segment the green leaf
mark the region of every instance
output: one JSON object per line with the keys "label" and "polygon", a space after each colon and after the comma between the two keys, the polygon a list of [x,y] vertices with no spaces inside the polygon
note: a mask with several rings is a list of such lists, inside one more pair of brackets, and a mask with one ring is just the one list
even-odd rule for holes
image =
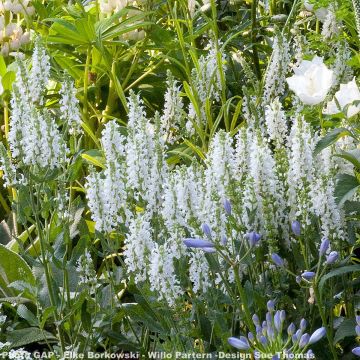
{"label": "green leaf", "polygon": [[88,332],[91,331],[92,326],[91,317],[90,313],[87,310],[87,301],[85,300],[82,305],[81,310],[81,320],[83,328]]}
{"label": "green leaf", "polygon": [[95,149],[94,149],[86,152],[85,152],[81,155],[83,159],[84,159],[89,163],[98,167],[105,169],[105,160],[100,151]]}
{"label": "green leaf", "polygon": [[353,319],[344,319],[337,330],[335,334],[333,342],[335,344],[342,340],[346,337],[355,337],[356,335],[355,327],[357,322]]}
{"label": "green leaf", "polygon": [[354,176],[347,174],[340,174],[337,176],[337,180],[334,193],[337,204],[340,206],[346,201],[352,198],[352,197],[356,192],[360,185],[358,179]]}
{"label": "green leaf", "polygon": [[6,72],[2,79],[2,83],[4,90],[8,90],[11,91],[12,89],[12,85],[16,78],[16,75],[14,71],[10,71]]}
{"label": "green leaf", "polygon": [[338,154],[333,155],[339,157],[340,157],[352,163],[356,168],[360,169],[360,149],[356,149],[346,152],[344,151]]}
{"label": "green leaf", "polygon": [[20,304],[17,309],[17,313],[20,317],[24,319],[32,326],[37,326],[39,325],[39,321],[38,320],[35,316],[24,304]]}
{"label": "green leaf", "polygon": [[4,246],[0,244],[0,257],[1,261],[0,266],[0,293],[2,293],[6,296],[19,294],[18,290],[10,289],[8,285],[16,281],[23,281],[35,286],[35,279],[28,264],[16,253],[8,249]]}
{"label": "green leaf", "polygon": [[346,274],[360,271],[360,265],[348,265],[350,266],[346,266],[335,269],[331,271],[321,278],[320,282],[319,283],[319,287],[320,293],[321,293],[326,281],[334,277],[340,276]]}
{"label": "green leaf", "polygon": [[39,342],[50,341],[57,341],[57,338],[55,336],[48,332],[35,327],[28,328],[16,330],[11,331],[7,336],[7,340],[11,343],[13,348],[19,347],[30,344]]}
{"label": "green leaf", "polygon": [[347,129],[343,128],[338,128],[328,133],[321,139],[319,141],[316,145],[314,153],[315,155],[319,154],[322,150],[338,141],[341,137],[343,137],[347,135],[353,135]]}

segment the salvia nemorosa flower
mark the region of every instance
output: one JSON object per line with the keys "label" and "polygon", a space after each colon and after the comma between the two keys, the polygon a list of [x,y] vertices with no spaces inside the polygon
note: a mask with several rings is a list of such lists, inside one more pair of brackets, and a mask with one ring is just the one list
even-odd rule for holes
{"label": "salvia nemorosa flower", "polygon": [[284,261],[278,254],[274,253],[271,256],[271,257],[273,261],[276,265],[281,267],[284,266]]}
{"label": "salvia nemorosa flower", "polygon": [[262,236],[254,231],[253,231],[248,233],[244,236],[248,239],[250,247],[253,247],[260,241],[261,237]]}
{"label": "salvia nemorosa flower", "polygon": [[301,232],[301,225],[299,221],[294,221],[291,223],[291,227],[293,232],[295,236],[300,236]]}
{"label": "salvia nemorosa flower", "polygon": [[188,247],[195,248],[199,248],[204,249],[212,248],[215,246],[214,243],[211,242],[207,240],[196,238],[188,238],[184,240],[183,239],[184,244]]}
{"label": "salvia nemorosa flower", "polygon": [[338,260],[339,256],[338,252],[334,251],[332,251],[327,257],[326,264],[330,265],[331,264],[332,264]]}
{"label": "salvia nemorosa flower", "polygon": [[325,238],[323,238],[320,246],[319,252],[319,256],[323,256],[327,251],[330,245],[330,243],[329,239]]}
{"label": "salvia nemorosa flower", "polygon": [[315,277],[315,273],[310,271],[305,271],[307,272],[303,272],[301,276],[306,280],[310,281],[311,280]]}

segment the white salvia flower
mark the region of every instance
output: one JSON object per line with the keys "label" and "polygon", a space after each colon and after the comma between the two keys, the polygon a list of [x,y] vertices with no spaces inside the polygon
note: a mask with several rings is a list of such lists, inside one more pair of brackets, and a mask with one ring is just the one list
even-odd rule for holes
{"label": "white salvia flower", "polygon": [[11,161],[3,144],[1,142],[0,147],[0,168],[3,173],[4,187],[13,186],[17,184],[18,182],[16,176],[16,170],[15,166]]}
{"label": "white salvia flower", "polygon": [[41,105],[43,102],[43,97],[42,95],[48,83],[50,76],[50,58],[47,54],[45,49],[41,43],[39,39],[37,39],[34,49],[32,57],[32,67],[29,78],[30,82],[31,91],[31,95],[34,102],[39,102]]}
{"label": "white salvia flower", "polygon": [[350,81],[353,77],[353,71],[351,67],[346,63],[350,60],[352,56],[351,51],[347,42],[345,41],[340,41],[335,44],[333,51],[335,57],[335,61],[332,68],[335,78],[334,87],[341,83],[346,83]]}
{"label": "white salvia flower", "polygon": [[152,238],[152,229],[149,218],[149,214],[137,214],[135,218],[131,220],[129,227],[129,233],[125,239],[125,252],[124,250],[125,263],[127,266],[127,271],[134,275],[135,283],[138,283],[147,280],[149,272],[149,264],[151,252],[154,246],[154,242]]}
{"label": "white salvia flower", "polygon": [[134,191],[134,195],[136,199],[142,198],[146,201],[149,209],[153,209],[160,204],[163,180],[166,176],[167,168],[164,157],[165,153],[165,146],[162,131],[161,133],[160,120],[157,113],[155,117],[155,127],[147,120],[144,108],[143,103],[139,96],[131,92],[128,102],[129,103],[127,148],[126,153],[128,187]]}
{"label": "white salvia flower", "polygon": [[222,89],[221,72],[226,72],[225,55],[222,55],[221,60],[221,69],[219,69],[218,62],[218,52],[215,43],[211,41],[207,47],[208,53],[206,56],[201,55],[199,59],[199,64],[198,68],[194,68],[191,73],[192,77],[192,83],[195,87],[200,104],[199,104],[201,115],[200,113],[201,118],[199,120],[195,110],[194,106],[191,102],[189,106],[188,114],[191,119],[195,120],[200,124],[206,121],[205,104],[207,99],[212,100],[219,101]]}
{"label": "white salvia flower", "polygon": [[174,265],[174,258],[172,253],[168,247],[167,244],[163,245],[154,244],[151,254],[150,262],[149,279],[151,286],[151,290],[158,294],[158,300],[165,300],[170,306],[174,306],[177,300],[183,293],[176,275]]}
{"label": "white salvia flower", "polygon": [[281,147],[286,139],[287,133],[287,122],[285,113],[279,100],[277,97],[273,102],[266,106],[265,111],[265,122],[268,135],[270,140],[274,141],[276,147]]}
{"label": "white salvia flower", "polygon": [[265,76],[264,93],[263,98],[266,105],[272,98],[283,94],[285,87],[285,78],[287,73],[290,60],[290,47],[288,42],[285,36],[280,33],[274,38],[273,45],[273,50]]}
{"label": "white salvia flower", "polygon": [[92,258],[90,253],[86,250],[84,255],[80,257],[76,264],[76,270],[79,275],[79,285],[84,285],[89,288],[90,294],[95,295],[96,290],[99,286],[97,277]]}
{"label": "white salvia flower", "polygon": [[20,360],[27,360],[32,359],[31,354],[22,348],[15,350],[13,349],[9,351],[8,355],[9,359]]}
{"label": "white salvia flower", "polygon": [[340,29],[339,24],[336,17],[334,6],[330,6],[323,24],[322,35],[325,39],[329,39],[335,35],[339,33]]}
{"label": "white salvia flower", "polygon": [[333,71],[327,68],[327,67],[323,62],[323,58],[315,56],[312,61],[303,60],[299,66],[294,69],[295,75],[286,79],[290,88],[300,99],[305,105],[316,105],[324,101],[329,90],[333,86],[334,76]]}
{"label": "white salvia flower", "polygon": [[96,223],[95,227],[98,231],[109,232],[113,230],[120,224],[125,222],[125,211],[127,195],[126,192],[126,167],[125,138],[120,132],[120,128],[114,120],[106,124],[102,133],[102,137],[101,141],[106,160],[106,165],[105,170],[101,173],[97,173],[92,168],[85,184],[89,206],[92,216],[93,221]]}
{"label": "white salvia flower", "polygon": [[11,345],[11,343],[9,342],[4,342],[6,343],[0,342],[0,350],[2,350],[10,347]]}
{"label": "white salvia flower", "polygon": [[303,216],[303,224],[310,225],[311,221],[308,214],[308,210],[312,206],[310,193],[309,195],[310,186],[314,180],[314,172],[315,170],[313,154],[317,140],[316,139],[311,132],[310,125],[300,118],[294,120],[288,142],[289,153],[288,156],[289,160],[288,183],[288,196],[290,208],[289,219],[294,220],[298,217]]}
{"label": "white salvia flower", "polygon": [[81,117],[79,107],[79,102],[76,96],[76,90],[74,86],[74,82],[70,78],[69,76],[66,76],[64,81],[59,92],[60,96],[60,102],[59,100],[60,108],[60,119],[67,123],[69,127],[69,133],[74,135],[82,133],[81,126]]}
{"label": "white salvia flower", "polygon": [[[324,110],[324,114],[336,114],[341,111],[345,111],[347,117],[350,118],[354,116],[360,112],[360,91],[355,79],[346,84],[340,84],[340,90],[335,93],[333,100],[328,103],[326,109]],[[354,104],[354,102],[359,102],[358,104]]]}
{"label": "white salvia flower", "polygon": [[161,124],[167,140],[168,142],[173,143],[177,140],[177,133],[179,130],[180,126],[183,126],[185,120],[183,107],[184,107],[183,101],[180,95],[180,87],[179,82],[176,81],[170,71],[168,71],[166,85],[167,83],[167,89],[165,95],[164,111],[161,117]]}
{"label": "white salvia flower", "polygon": [[205,257],[205,253],[201,250],[195,249],[189,254],[189,265],[190,263],[189,272],[189,278],[193,285],[193,290],[195,294],[205,294],[211,286],[210,275],[210,271],[208,263]]}

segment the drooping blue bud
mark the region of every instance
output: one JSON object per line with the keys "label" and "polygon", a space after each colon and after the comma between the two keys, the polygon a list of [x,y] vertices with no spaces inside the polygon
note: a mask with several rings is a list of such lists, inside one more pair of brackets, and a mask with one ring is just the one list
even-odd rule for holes
{"label": "drooping blue bud", "polygon": [[188,238],[184,240],[183,239],[184,244],[188,247],[193,248],[210,248],[215,246],[213,243],[207,240],[201,239],[192,238]]}
{"label": "drooping blue bud", "polygon": [[315,272],[307,271],[303,273],[302,272],[302,276],[301,274],[302,278],[303,278],[309,281],[313,279],[315,276],[316,275]]}
{"label": "drooping blue bud", "polygon": [[204,223],[203,225],[202,223],[202,230],[205,235],[209,238],[211,238],[212,234],[210,226],[208,224]]}
{"label": "drooping blue bud", "polygon": [[231,203],[229,199],[225,199],[223,203],[224,209],[226,213],[226,214],[230,216],[232,213],[232,208]]}
{"label": "drooping blue bud", "polygon": [[249,343],[246,337],[242,336],[240,336],[240,338],[231,337],[228,339],[228,343],[232,346],[240,350],[248,350],[250,347]]}
{"label": "drooping blue bud", "polygon": [[276,265],[280,267],[284,266],[284,261],[278,254],[274,253],[271,256],[272,260]]}
{"label": "drooping blue bud", "polygon": [[324,255],[325,255],[325,254],[328,249],[330,245],[330,241],[326,238],[323,238],[320,246],[319,253],[320,257]]}
{"label": "drooping blue bud", "polygon": [[275,308],[275,302],[273,300],[269,300],[267,303],[267,308],[269,312],[273,312]]}
{"label": "drooping blue bud", "polygon": [[359,356],[360,356],[360,347],[357,347],[353,349],[352,352],[354,355]]}
{"label": "drooping blue bud", "polygon": [[315,343],[322,339],[326,334],[326,328],[324,327],[320,327],[322,328],[317,329],[311,336],[308,343],[310,345]]}
{"label": "drooping blue bud", "polygon": [[251,232],[247,233],[245,236],[248,240],[250,247],[253,247],[260,241],[261,237],[262,236],[254,231]]}
{"label": "drooping blue bud", "polygon": [[331,264],[332,264],[338,260],[339,256],[338,252],[334,251],[332,251],[327,257],[326,264],[330,265]]}
{"label": "drooping blue bud", "polygon": [[300,236],[301,232],[301,226],[300,222],[295,220],[296,221],[292,221],[291,226],[293,232],[295,236]]}
{"label": "drooping blue bud", "polygon": [[302,335],[299,342],[299,347],[302,348],[306,346],[308,344],[310,336],[308,336],[310,335],[306,333]]}

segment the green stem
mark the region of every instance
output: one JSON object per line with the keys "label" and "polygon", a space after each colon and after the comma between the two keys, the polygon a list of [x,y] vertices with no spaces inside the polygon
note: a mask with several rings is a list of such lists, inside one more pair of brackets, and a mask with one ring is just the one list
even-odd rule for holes
{"label": "green stem", "polygon": [[252,22],[251,29],[252,48],[252,52],[255,69],[255,71],[258,79],[261,79],[261,75],[259,59],[257,48],[256,43],[257,45],[257,10],[258,0],[252,0],[251,17]]}

